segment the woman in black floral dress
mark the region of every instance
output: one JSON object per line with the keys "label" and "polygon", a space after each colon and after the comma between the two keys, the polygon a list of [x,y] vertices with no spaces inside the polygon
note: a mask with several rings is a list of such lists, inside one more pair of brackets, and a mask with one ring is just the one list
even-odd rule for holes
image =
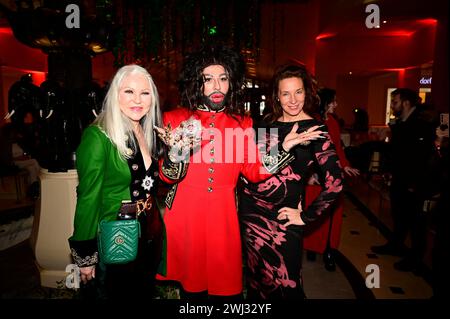
{"label": "woman in black floral dress", "polygon": [[[305,145],[299,145],[293,151],[296,159],[277,174],[257,184],[253,184],[242,178],[241,188],[239,192],[239,211],[242,228],[243,243],[246,260],[246,275],[247,295],[248,299],[299,299],[306,298],[303,289],[301,272],[302,264],[302,238],[303,226],[326,214],[342,190],[343,176],[335,148],[326,131],[324,138],[315,140]],[[313,130],[318,125],[322,124],[312,117],[317,105],[316,93],[310,76],[304,67],[291,65],[279,67],[273,78],[273,106],[271,111],[255,129],[258,133],[258,142],[263,152],[271,148],[273,144],[283,139],[292,129],[294,125],[298,125],[298,132]],[[318,173],[323,190],[313,203],[303,210],[304,193],[305,187],[312,172]],[[327,131],[324,125],[320,130]]]}

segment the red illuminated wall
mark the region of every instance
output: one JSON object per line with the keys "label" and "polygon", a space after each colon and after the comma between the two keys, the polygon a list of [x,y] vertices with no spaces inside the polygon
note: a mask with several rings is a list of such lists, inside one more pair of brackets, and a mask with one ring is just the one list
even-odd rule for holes
{"label": "red illuminated wall", "polygon": [[113,65],[114,65],[114,57],[111,52],[107,52],[94,57],[92,60],[92,77],[94,81],[103,86],[105,82],[109,82],[116,70]]}
{"label": "red illuminated wall", "polygon": [[338,106],[337,113],[340,117],[344,119],[346,127],[353,124],[354,118],[352,112],[353,108],[357,107],[367,110],[368,97],[368,78],[360,76],[351,76],[343,75],[337,77],[336,84],[333,88],[336,88],[337,94]]}
{"label": "red illuminated wall", "polygon": [[1,50],[0,57],[0,113],[0,120],[3,121],[3,117],[7,112],[7,108],[8,90],[13,83],[19,80],[21,76],[31,72],[34,84],[39,85],[45,80],[45,74],[47,70],[47,56],[41,50],[28,47],[16,40],[10,28],[4,28],[0,28],[0,46]]}
{"label": "red illuminated wall", "polygon": [[[449,54],[448,47],[449,43],[448,39],[448,17],[440,20],[437,27],[435,53],[435,57],[433,67],[432,101],[438,111],[448,113],[450,104],[449,97],[450,86],[449,81]],[[446,2],[448,6],[448,1],[446,1]]]}
{"label": "red illuminated wall", "polygon": [[[401,32],[386,36],[366,37],[333,36],[316,40],[317,48],[316,67],[318,79],[322,85],[337,88],[340,98],[344,102],[339,112],[347,124],[354,120],[351,111],[356,104],[362,106],[369,112],[369,125],[382,125],[384,122],[387,88],[403,86],[418,90],[421,73],[421,68],[423,64],[432,62],[434,58],[436,23],[424,24],[419,20],[417,23],[423,27],[413,34]],[[361,90],[365,93],[364,99],[359,92],[353,98],[354,92]],[[366,89],[361,87],[367,85]]]}
{"label": "red illuminated wall", "polygon": [[21,69],[45,72],[47,71],[47,55],[43,53],[40,49],[35,49],[28,47],[16,40],[10,28],[0,28],[0,44],[1,52],[0,59],[1,65],[5,65],[16,68]]}

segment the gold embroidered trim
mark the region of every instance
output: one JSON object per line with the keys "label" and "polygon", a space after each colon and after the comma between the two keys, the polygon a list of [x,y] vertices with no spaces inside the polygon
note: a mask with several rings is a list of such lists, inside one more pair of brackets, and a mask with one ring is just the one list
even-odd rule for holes
{"label": "gold embroidered trim", "polygon": [[178,180],[182,178],[186,175],[188,164],[189,163],[182,163],[184,162],[176,163],[165,161],[164,161],[161,169],[163,174],[168,178],[174,180]]}
{"label": "gold embroidered trim", "polygon": [[174,184],[166,195],[165,202],[166,206],[170,209],[172,208],[172,206],[175,196],[177,190],[178,184]]}
{"label": "gold embroidered trim", "polygon": [[[178,181],[186,176],[188,167],[188,163],[183,162],[175,163],[166,158],[163,162],[161,169],[162,172],[167,178]],[[168,208],[171,209],[175,196],[178,185],[176,182],[171,188],[167,194],[165,199],[165,203]]]}

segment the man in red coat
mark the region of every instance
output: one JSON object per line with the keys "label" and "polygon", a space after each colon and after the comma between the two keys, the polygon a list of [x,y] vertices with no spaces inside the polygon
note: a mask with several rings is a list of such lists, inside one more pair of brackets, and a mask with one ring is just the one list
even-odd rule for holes
{"label": "man in red coat", "polygon": [[187,57],[180,75],[179,87],[184,107],[165,113],[163,119],[166,130],[159,129],[160,136],[169,146],[169,151],[160,164],[160,176],[164,181],[173,185],[166,198],[166,209],[164,217],[167,235],[167,276],[157,276],[162,280],[175,280],[182,285],[182,298],[196,299],[225,297],[229,299],[241,298],[242,290],[242,265],[240,232],[235,199],[235,189],[239,175],[243,174],[247,179],[253,182],[261,181],[272,173],[286,166],[293,158],[288,152],[295,145],[318,137],[322,134],[318,131],[296,134],[298,126],[294,128],[284,141],[261,160],[253,138],[252,121],[250,117],[244,115],[243,103],[239,103],[245,70],[245,65],[240,55],[226,47],[207,47]]}

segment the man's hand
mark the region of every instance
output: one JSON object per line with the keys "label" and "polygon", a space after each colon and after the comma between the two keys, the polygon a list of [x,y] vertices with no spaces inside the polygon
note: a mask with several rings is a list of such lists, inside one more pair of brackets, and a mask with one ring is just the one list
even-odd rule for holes
{"label": "man's hand", "polygon": [[202,138],[202,129],[201,121],[192,117],[180,123],[178,127],[172,130],[170,124],[164,128],[155,127],[159,137],[169,148],[169,156],[170,160],[176,163],[184,161],[189,158],[191,151],[198,149],[201,144]]}
{"label": "man's hand", "polygon": [[170,123],[164,128],[155,127],[159,137],[165,144],[171,148],[184,149],[184,148],[193,149],[201,143],[202,133],[202,126],[200,120],[195,119],[192,117],[182,122],[181,122],[179,126],[172,131]]}
{"label": "man's hand", "polygon": [[172,132],[171,128],[170,123],[169,124],[167,127],[163,128],[162,128],[155,126],[154,128],[157,132],[158,133],[158,137],[163,141],[163,143],[170,147],[172,147],[175,143]]}

